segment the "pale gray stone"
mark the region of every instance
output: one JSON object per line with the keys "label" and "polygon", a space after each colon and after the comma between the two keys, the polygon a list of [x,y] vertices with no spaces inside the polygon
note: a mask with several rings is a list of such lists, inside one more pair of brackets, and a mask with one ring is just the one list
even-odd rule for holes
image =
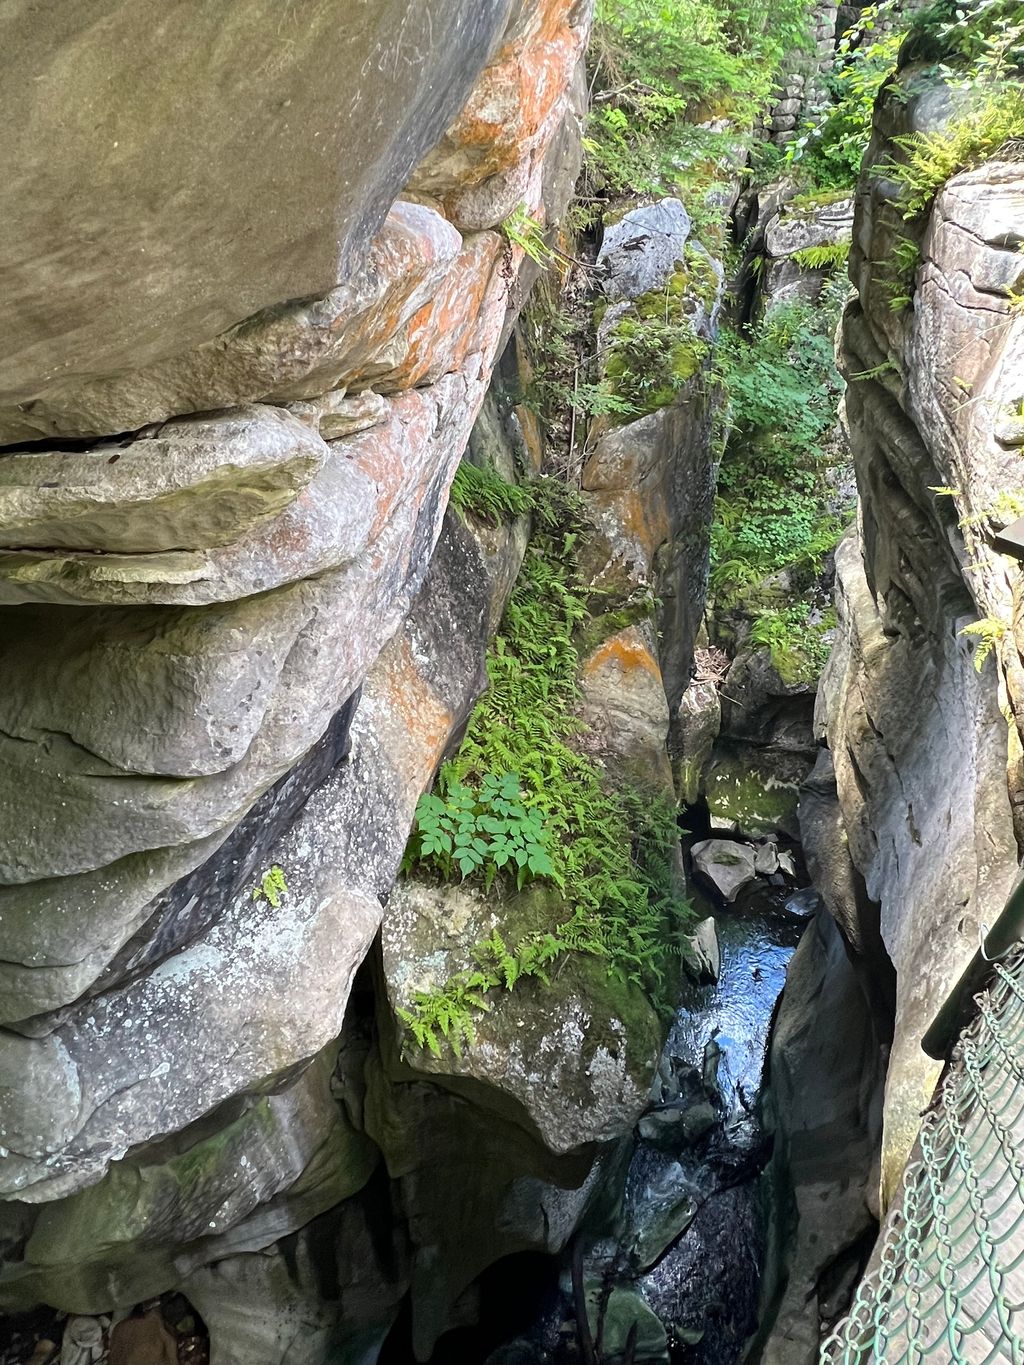
{"label": "pale gray stone", "polygon": [[748,844],[720,839],[708,839],[692,845],[691,855],[695,869],[710,882],[719,893],[729,902],[735,901],[742,890],[756,880],[754,849]]}
{"label": "pale gray stone", "polygon": [[680,200],[669,198],[632,210],[606,229],[598,257],[598,265],[605,268],[603,286],[606,293],[611,300],[632,300],[663,286],[678,267],[691,231],[690,216]]}
{"label": "pale gray stone", "polygon": [[716,927],[714,918],[710,916],[700,921],[694,933],[687,937],[688,952],[687,957],[691,961],[698,980],[715,982],[719,979],[721,964],[721,956]]}
{"label": "pale gray stone", "polygon": [[694,680],[684,691],[674,720],[671,749],[679,799],[685,805],[695,804],[701,793],[705,771],[711,759],[713,748],[721,726],[721,702],[718,687],[713,681]]}
{"label": "pale gray stone", "polygon": [[[457,115],[507,18],[508,0],[392,0],[372,5],[323,6],[300,21],[271,0],[245,0],[226,27],[220,10],[170,14],[161,0],[112,4],[83,0],[44,20],[35,8],[21,6],[8,17],[4,58],[19,75],[3,101],[2,213],[12,277],[0,328],[6,344],[4,401],[26,407],[71,378],[135,370],[207,341],[260,309],[323,294],[356,272],[370,239],[413,170]],[[110,79],[112,54],[130,54]]]}
{"label": "pale gray stone", "polygon": [[227,545],[284,510],[325,464],[330,453],[325,443],[289,414],[271,407],[253,405],[217,415],[176,420],[127,444],[102,443],[85,451],[15,450],[0,453],[0,548],[58,548],[128,554],[212,548]]}

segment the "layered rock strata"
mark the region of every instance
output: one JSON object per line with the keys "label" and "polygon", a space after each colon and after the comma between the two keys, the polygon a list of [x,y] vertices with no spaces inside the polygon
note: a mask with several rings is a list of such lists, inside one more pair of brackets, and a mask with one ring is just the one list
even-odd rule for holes
{"label": "layered rock strata", "polygon": [[[25,13],[10,36],[32,80],[5,150],[16,158],[3,195],[18,267],[0,426],[0,482],[4,788],[0,865],[0,1190],[0,1304],[10,1312],[40,1302],[95,1313],[195,1280],[216,1260],[224,1283],[247,1283],[251,1255],[344,1204],[346,1225],[367,1227],[365,1188],[389,1143],[362,1118],[362,1093],[337,1051],[351,983],[377,932],[418,797],[480,688],[483,647],[514,577],[523,535],[449,522],[436,555],[450,483],[469,440],[505,333],[521,256],[499,229],[517,206],[553,223],[579,148],[578,69],[590,14],[586,3],[497,1],[481,5],[325,5],[302,27],[254,2],[217,33],[143,9],[77,4],[44,31]],[[409,1279],[396,1263],[374,1281],[355,1235],[343,1248],[355,1280],[373,1279],[363,1317],[335,1304],[355,1335],[383,1336]],[[285,1321],[229,1346],[230,1295],[214,1336],[219,1360],[277,1360]],[[81,93],[110,43],[134,55],[112,101]],[[86,165],[95,170],[69,224],[54,209]],[[42,165],[26,142],[61,124],[60,156]]]}

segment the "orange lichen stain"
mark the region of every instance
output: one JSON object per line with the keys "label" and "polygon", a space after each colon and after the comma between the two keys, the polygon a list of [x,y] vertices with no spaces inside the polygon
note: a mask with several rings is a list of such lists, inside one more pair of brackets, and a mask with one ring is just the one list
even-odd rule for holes
{"label": "orange lichen stain", "polygon": [[421,786],[430,775],[448,743],[455,719],[423,677],[417,666],[410,641],[400,635],[381,657],[382,668],[378,674],[378,685],[394,720],[394,733],[390,738],[391,756],[397,770],[403,773],[413,784]]}
{"label": "orange lichen stain", "polygon": [[423,477],[414,453],[429,451],[437,409],[428,395],[413,392],[399,396],[391,405],[391,417],[386,425],[374,428],[354,438],[348,446],[348,457],[376,486],[377,494],[374,518],[368,534],[371,542],[379,537],[392,515],[396,502],[401,498],[423,500]]}
{"label": "orange lichen stain", "polygon": [[591,495],[588,501],[600,515],[600,524],[613,549],[635,560],[650,573],[657,550],[668,539],[670,531],[667,509],[662,498],[652,488],[641,491],[631,490]]}
{"label": "orange lichen stain", "polygon": [[449,133],[446,141],[466,150],[482,153],[474,163],[472,183],[476,183],[521,163],[544,138],[551,120],[558,115],[562,95],[570,82],[581,48],[582,34],[569,26],[570,0],[549,0],[540,6],[530,27],[499,52],[495,60],[485,69],[464,110]]}
{"label": "orange lichen stain", "polygon": [[[442,285],[445,269],[454,270],[462,240],[453,226],[437,214],[410,219],[408,204],[397,204],[373,242],[357,291],[338,290],[327,299],[337,301],[337,312],[321,328],[319,345],[323,353],[323,365],[334,373],[335,382],[354,388],[376,381],[383,368],[395,364],[395,354],[404,355],[404,333],[411,319],[424,311],[423,301]],[[309,361],[315,368],[316,354]]]}
{"label": "orange lichen stain", "polygon": [[590,677],[605,669],[614,669],[626,675],[639,670],[647,673],[661,683],[662,677],[659,666],[642,636],[633,626],[605,640],[585,661],[582,669],[584,677]]}
{"label": "orange lichen stain", "polygon": [[477,326],[503,245],[496,233],[484,232],[468,237],[466,246],[435,296],[410,321],[407,332],[408,347],[401,365],[387,375],[388,384],[404,388],[461,368],[475,340]]}

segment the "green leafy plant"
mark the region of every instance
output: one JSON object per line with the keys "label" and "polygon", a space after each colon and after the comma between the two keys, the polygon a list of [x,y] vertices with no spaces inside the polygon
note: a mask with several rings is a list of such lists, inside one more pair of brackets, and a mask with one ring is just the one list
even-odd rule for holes
{"label": "green leafy plant", "polygon": [[731,425],[720,471],[712,533],[711,587],[717,602],[728,604],[748,595],[752,585],[785,569],[813,580],[843,531],[846,509],[836,508],[828,474],[832,460],[829,445],[842,383],[835,368],[832,335],[841,301],[839,295],[825,295],[818,307],[801,301],[777,306],[747,333],[723,330],[715,363],[731,407]]}
{"label": "green leafy plant", "polygon": [[987,500],[973,512],[962,517],[959,524],[963,528],[991,525],[1004,527],[1024,515],[1024,490],[1003,490]]}
{"label": "green leafy plant", "polygon": [[940,0],[911,16],[908,35],[900,56],[901,64],[927,60],[955,95],[954,113],[943,128],[919,131],[895,138],[897,153],[880,169],[902,187],[901,211],[906,220],[920,219],[928,211],[937,192],[947,180],[960,171],[983,162],[1005,146],[1019,144],[1024,137],[1024,12],[1017,0]]}
{"label": "green leafy plant", "polygon": [[836,242],[802,248],[793,253],[791,259],[802,268],[811,270],[828,269],[837,269],[846,263],[850,249],[850,242]]}
{"label": "green leafy plant", "polygon": [[490,887],[499,871],[507,869],[514,875],[517,889],[537,877],[549,877],[557,883],[558,877],[548,852],[549,835],[539,811],[527,809],[520,800],[520,781],[517,772],[498,775],[486,773],[475,791],[458,782],[447,783],[443,797],[425,793],[417,805],[415,830],[405,853],[405,868],[420,867],[435,868],[443,878],[450,879],[457,867],[463,878],[480,872],[486,888]]}
{"label": "green leafy plant", "polygon": [[787,147],[788,166],[807,184],[819,190],[840,191],[840,197],[850,193],[855,186],[870,139],[874,105],[878,92],[894,72],[906,27],[898,22],[897,7],[891,0],[888,4],[865,7],[839,41],[829,84],[830,101],[824,118],[801,129]]}
{"label": "green leafy plant", "polygon": [[530,260],[542,267],[548,267],[556,257],[557,253],[546,242],[542,225],[531,215],[524,204],[520,204],[501,224],[501,230],[511,246],[521,249]]}
{"label": "green leafy plant", "polygon": [[807,42],[807,10],[802,0],[767,0],[761,7],[744,0],[598,0],[591,54],[593,101],[587,128],[587,157],[590,184],[607,196],[661,193],[686,186],[688,203],[708,206],[708,227],[725,222],[721,205],[713,205],[706,192],[722,177],[720,166],[735,166],[737,135],[750,132],[769,105],[782,56]]}
{"label": "green leafy plant", "polygon": [[[512,896],[533,877],[551,886],[553,919],[549,929],[476,945],[473,968],[457,974],[433,991],[416,994],[403,1017],[414,1039],[432,1051],[444,1040],[458,1048],[472,1040],[474,1018],[488,1006],[488,994],[527,976],[540,977],[563,952],[582,952],[605,959],[610,972],[655,991],[674,925],[683,922],[688,912],[673,883],[672,852],[678,840],[674,809],[646,795],[611,788],[599,763],[574,744],[582,729],[576,713],[579,659],[576,636],[588,617],[586,592],[577,558],[588,529],[579,497],[558,480],[538,481],[534,530],[519,577],[487,659],[489,687],[477,705],[457,754],[442,766],[432,797],[423,805],[405,866],[408,873],[425,859],[428,871],[444,876],[464,873],[456,849],[473,849],[465,859],[465,875]],[[524,818],[536,850],[549,861],[520,864],[521,852],[498,865],[494,841],[508,836],[510,824],[522,832]]]}
{"label": "green leafy plant", "polygon": [[530,484],[512,484],[491,469],[476,466],[464,459],[457,469],[450,493],[450,502],[460,514],[471,513],[484,521],[494,524],[528,514],[535,504]]}
{"label": "green leafy plant", "polygon": [[284,872],[280,866],[274,865],[262,874],[259,882],[252,892],[252,899],[258,902],[265,899],[274,909],[279,908],[283,897],[289,891]]}
{"label": "green leafy plant", "polygon": [[904,219],[918,218],[928,210],[938,190],[955,174],[990,157],[1009,140],[1024,138],[1024,88],[1015,82],[1004,82],[996,88],[975,89],[965,103],[963,111],[941,130],[916,132],[893,139],[902,156],[885,164],[885,173],[904,188],[901,206]]}
{"label": "green leafy plant", "polygon": [[492,1009],[494,992],[512,990],[521,979],[534,978],[550,984],[548,969],[568,951],[599,951],[599,945],[592,944],[571,922],[559,934],[537,933],[525,937],[511,948],[497,929],[473,949],[474,965],[452,976],[436,991],[414,993],[410,1008],[399,1008],[397,1012],[416,1043],[438,1058],[442,1055],[442,1043],[447,1043],[458,1057],[476,1041],[476,1019]]}
{"label": "green leafy plant", "polygon": [[765,611],[752,625],[749,637],[750,642],[768,649],[774,667],[786,684],[811,684],[816,682],[829,657],[831,633],[835,630],[836,620],[834,611],[819,613],[813,622],[810,604],[805,600],[780,609]]}
{"label": "green leafy plant", "polygon": [[1007,623],[997,618],[988,617],[965,627],[958,633],[962,636],[976,637],[978,642],[973,661],[975,670],[980,673],[987,659],[1007,635],[1008,630]]}

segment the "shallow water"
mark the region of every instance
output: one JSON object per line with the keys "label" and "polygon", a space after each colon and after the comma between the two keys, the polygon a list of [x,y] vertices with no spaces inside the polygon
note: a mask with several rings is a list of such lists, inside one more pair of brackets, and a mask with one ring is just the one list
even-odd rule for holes
{"label": "shallow water", "polygon": [[[639,1295],[665,1327],[671,1365],[735,1365],[756,1325],[764,1233],[758,1181],[769,1152],[759,1113],[771,1027],[790,959],[816,905],[816,894],[761,882],[746,891],[738,904],[713,910],[722,958],[718,982],[684,987],[662,1057],[651,1105],[668,1113],[713,1104],[712,1126],[696,1138],[668,1137],[658,1146],[637,1136],[623,1184],[618,1216],[587,1249],[582,1270],[593,1294],[626,1290]],[[495,1365],[576,1365],[580,1360],[567,1266],[563,1262],[560,1281],[551,1279],[542,1293],[536,1285],[519,1284],[511,1264],[502,1273],[502,1297],[534,1308],[533,1326],[486,1360]],[[637,1361],[667,1359],[663,1353],[637,1356]],[[461,1365],[471,1358],[463,1343],[457,1357]],[[604,1361],[619,1362],[622,1356],[609,1351]],[[439,1354],[438,1365],[457,1358]]]}
{"label": "shallow water", "polygon": [[631,1280],[667,1328],[673,1361],[693,1365],[732,1365],[756,1322],[763,1233],[757,1195],[757,1179],[768,1152],[758,1113],[772,1023],[789,962],[814,906],[813,893],[794,898],[792,889],[758,884],[736,904],[713,911],[722,961],[718,982],[686,987],[666,1044],[660,1068],[669,1108],[675,1086],[684,1104],[708,1097],[715,1105],[717,1122],[702,1140],[669,1153],[638,1140],[626,1182],[623,1239],[634,1251],[673,1230],[673,1216],[681,1231],[650,1267]]}
{"label": "shallow water", "polygon": [[767,886],[751,888],[750,894],[737,905],[714,912],[722,962],[718,983],[687,987],[664,1051],[703,1069],[707,1044],[719,1053],[713,1069],[725,1109],[733,1122],[745,1125],[750,1119],[763,1081],[767,1047],[776,1003],[784,986],[787,966],[807,921],[806,915],[786,909],[786,902],[792,900],[792,891]]}

